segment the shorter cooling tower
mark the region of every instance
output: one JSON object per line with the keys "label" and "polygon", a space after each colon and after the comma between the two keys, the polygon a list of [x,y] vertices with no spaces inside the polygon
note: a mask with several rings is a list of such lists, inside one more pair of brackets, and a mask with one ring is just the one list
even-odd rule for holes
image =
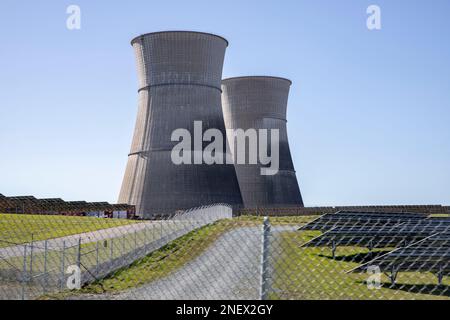
{"label": "shorter cooling tower", "polygon": [[[260,163],[256,164],[235,164],[237,177],[245,208],[296,206],[304,206],[295,173],[288,142],[286,126],[286,114],[288,97],[291,81],[283,78],[263,76],[251,76],[247,77],[239,77],[222,80],[222,105],[226,129],[230,130],[241,129],[245,130],[252,129],[279,129],[279,171],[274,175],[261,175],[261,168],[266,167]],[[246,159],[251,158],[248,153]]]}

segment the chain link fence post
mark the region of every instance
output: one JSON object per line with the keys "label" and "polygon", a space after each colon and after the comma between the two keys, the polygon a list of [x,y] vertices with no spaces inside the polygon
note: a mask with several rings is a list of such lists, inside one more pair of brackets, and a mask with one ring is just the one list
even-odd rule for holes
{"label": "chain link fence post", "polygon": [[145,225],[143,231],[144,233],[144,237],[143,235],[144,239],[144,246],[146,246],[148,242],[147,228]]}
{"label": "chain link fence post", "polygon": [[123,236],[122,239],[122,254],[123,256],[126,252],[126,236]]}
{"label": "chain link fence post", "polygon": [[268,294],[269,272],[269,263],[268,259],[269,255],[268,249],[269,249],[270,226],[270,222],[268,217],[264,217],[262,228],[261,243],[261,255],[260,268],[261,268],[260,272],[261,276],[260,281],[260,300],[267,300]]}
{"label": "chain link fence post", "polygon": [[81,240],[82,242],[81,236],[78,240],[77,255],[77,266],[81,271]]}
{"label": "chain link fence post", "polygon": [[29,275],[30,279],[32,279],[33,275],[33,258],[34,240],[34,234],[31,234],[30,252],[30,258]]}
{"label": "chain link fence post", "polygon": [[99,271],[99,243],[97,240],[96,245],[96,274],[98,277]]}
{"label": "chain link fence post", "polygon": [[61,272],[60,276],[61,286],[61,290],[64,290],[65,274],[65,255],[66,243],[67,242],[63,241],[63,245],[61,253],[61,268],[60,272]]}
{"label": "chain link fence post", "polygon": [[110,261],[114,260],[113,259],[114,253],[114,240],[115,239],[111,238],[110,245]]}
{"label": "chain link fence post", "polygon": [[22,280],[22,284],[21,299],[24,300],[25,300],[25,295],[27,276],[26,274],[27,270],[27,246],[25,243],[24,248],[24,254],[23,263]]}
{"label": "chain link fence post", "polygon": [[47,271],[48,266],[47,262],[48,258],[48,240],[45,240],[44,245],[44,286],[43,290],[44,294],[47,293],[48,281],[48,269]]}

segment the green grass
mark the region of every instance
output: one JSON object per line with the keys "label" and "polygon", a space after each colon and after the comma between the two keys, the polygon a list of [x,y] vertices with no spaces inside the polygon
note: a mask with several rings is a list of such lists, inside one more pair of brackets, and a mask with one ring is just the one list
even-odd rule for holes
{"label": "green grass", "polygon": [[[168,222],[161,224],[156,222],[148,226],[144,229],[133,232],[116,233],[114,238],[105,239],[81,244],[81,265],[83,270],[87,269],[92,270],[96,268],[97,258],[99,266],[103,263],[122,256],[127,253],[131,252],[147,243],[154,241],[160,238],[162,233],[166,234],[181,229],[183,224],[172,223]],[[46,255],[44,251],[34,251],[31,265],[31,259],[30,248],[28,248],[28,253],[26,257],[27,272],[35,275],[45,272],[56,273],[60,273],[62,254],[60,246],[57,250],[49,249]],[[23,270],[24,260],[22,255],[5,259],[0,259],[0,270],[9,269]],[[67,266],[76,264],[78,255],[78,245],[65,248],[64,255],[64,265]],[[98,249],[98,257],[97,254],[97,247]]]}
{"label": "green grass", "polygon": [[4,247],[29,242],[33,239],[35,241],[61,237],[71,235],[93,231],[135,223],[136,221],[121,219],[109,219],[90,217],[54,216],[46,215],[11,214],[0,214],[0,247]]}
{"label": "green grass", "polygon": [[[252,216],[243,216],[230,220],[223,220],[191,232],[175,240],[158,250],[143,258],[138,260],[130,266],[119,270],[112,275],[99,281],[86,286],[75,294],[90,294],[114,293],[140,286],[146,283],[160,279],[169,275],[200,255],[215,241],[224,233],[238,227],[253,226],[261,225],[263,218]],[[304,224],[315,217],[311,217],[304,216],[300,217],[275,217],[270,219],[272,225],[296,224]],[[60,299],[74,294],[73,292],[66,292],[49,297]]]}
{"label": "green grass", "polygon": [[[330,248],[300,248],[301,244],[320,234],[315,231],[305,231],[303,232],[283,232],[278,234],[271,246],[274,270],[271,287],[272,291],[269,297],[273,299],[445,299],[450,297],[450,282],[448,277],[444,278],[443,286],[436,286],[437,280],[435,275],[428,273],[399,273],[396,286],[391,286],[386,275],[382,276],[382,288],[378,290],[370,290],[366,283],[369,274],[347,274],[346,272],[368,260],[368,249],[356,247],[339,247],[336,253],[338,258],[332,260]],[[44,298],[51,298],[62,299],[66,297],[81,294],[96,294],[107,293],[112,294],[140,286],[146,283],[160,279],[169,275],[200,255],[224,233],[238,227],[261,225],[263,217],[247,216],[243,216],[230,220],[223,220],[191,232],[132,264],[130,267],[121,269],[105,279],[88,285],[76,292],[65,292]],[[271,225],[300,225],[318,217],[315,216],[301,216],[297,217],[270,217]]]}
{"label": "green grass", "polygon": [[450,297],[450,282],[448,277],[444,278],[443,286],[437,286],[437,277],[429,273],[399,273],[396,286],[391,286],[386,275],[382,276],[382,289],[369,290],[366,283],[369,274],[347,274],[346,272],[361,264],[363,257],[367,259],[368,249],[356,247],[338,247],[336,260],[331,259],[331,250],[327,248],[299,248],[301,244],[320,234],[312,230],[303,232],[285,232],[277,242],[274,249],[283,253],[275,260],[275,273],[272,287],[274,292],[270,295],[272,299],[444,299]]}
{"label": "green grass", "polygon": [[449,218],[450,216],[450,214],[431,214],[431,217],[436,218]]}
{"label": "green grass", "polygon": [[[253,225],[253,222],[245,221],[222,220],[213,224],[205,226],[197,230],[191,232],[171,242],[160,249],[153,252],[147,256],[134,262],[130,267],[120,269],[110,276],[99,281],[87,285],[75,293],[76,295],[83,294],[90,294],[113,293],[137,287],[144,284],[164,277],[175,271],[190,261],[198,256],[221,235],[235,227],[249,225]],[[69,296],[73,296],[74,292],[70,292],[66,291],[55,295],[49,295],[42,298],[58,299],[62,299]]]}
{"label": "green grass", "polygon": [[137,287],[144,284],[164,277],[180,268],[188,262],[196,258],[224,233],[234,228],[252,225],[256,224],[251,221],[245,221],[244,219],[240,221],[236,220],[222,220],[189,233],[171,242],[162,248],[139,260],[134,263],[128,268],[121,269],[112,276],[104,279],[99,282],[89,285],[82,289],[81,293],[92,293],[115,292]]}

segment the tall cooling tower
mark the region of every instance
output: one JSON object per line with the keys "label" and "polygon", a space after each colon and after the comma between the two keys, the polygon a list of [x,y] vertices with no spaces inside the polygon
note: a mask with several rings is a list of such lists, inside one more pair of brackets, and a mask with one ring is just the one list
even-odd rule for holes
{"label": "tall cooling tower", "polygon": [[291,81],[283,78],[273,77],[251,76],[253,77],[239,77],[222,80],[222,104],[225,123],[227,130],[239,129],[279,129],[279,171],[274,175],[261,175],[262,164],[236,164],[236,171],[244,206],[248,208],[284,206],[304,206],[296,177],[288,142],[286,126],[286,114],[288,97]]}
{"label": "tall cooling tower", "polygon": [[233,165],[208,164],[174,164],[171,159],[172,148],[179,142],[171,140],[172,132],[177,129],[188,129],[194,141],[194,121],[203,121],[203,132],[210,128],[220,129],[225,138],[225,130],[221,104],[221,80],[224,55],[228,42],[221,37],[212,34],[184,31],[171,31],[145,34],[133,39],[131,43],[136,54],[139,80],[139,98],[137,119],[131,149],[118,202],[136,205],[136,213],[146,218],[161,214],[170,214],[177,210],[215,203],[242,204],[236,173]]}

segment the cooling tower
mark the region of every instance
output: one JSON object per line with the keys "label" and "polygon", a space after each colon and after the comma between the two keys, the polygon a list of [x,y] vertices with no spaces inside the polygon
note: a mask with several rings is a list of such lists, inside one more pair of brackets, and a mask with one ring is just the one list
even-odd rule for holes
{"label": "cooling tower", "polygon": [[274,175],[261,175],[261,168],[266,166],[259,164],[248,164],[249,155],[246,155],[247,164],[235,164],[236,172],[244,206],[248,208],[265,207],[303,206],[303,203],[295,173],[288,142],[286,126],[286,114],[288,97],[291,81],[286,79],[276,77],[255,76],[251,77],[239,77],[222,80],[222,104],[226,130],[243,129],[269,129],[279,129],[279,171]]}
{"label": "cooling tower", "polygon": [[[219,129],[225,138],[225,130],[221,104],[221,80],[224,55],[228,42],[221,37],[212,34],[184,31],[171,31],[145,34],[133,39],[131,43],[136,55],[139,80],[139,91],[138,114],[131,149],[118,202],[136,205],[137,214],[146,218],[161,214],[166,215],[171,214],[175,211],[214,203],[243,204],[239,189],[234,166],[230,164],[174,164],[171,157],[172,148],[180,142],[171,140],[171,136],[175,129],[187,129],[194,140],[194,121],[202,121],[204,133],[209,128]],[[196,155],[202,153],[196,146]],[[199,146],[205,147],[205,142]]]}

